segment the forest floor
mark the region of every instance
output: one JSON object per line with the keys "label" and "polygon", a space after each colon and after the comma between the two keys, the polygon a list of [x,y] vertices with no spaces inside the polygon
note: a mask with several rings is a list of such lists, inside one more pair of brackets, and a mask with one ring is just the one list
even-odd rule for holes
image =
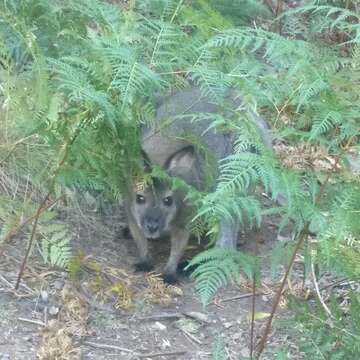
{"label": "forest floor", "polygon": [[[194,290],[193,283],[189,278],[182,277],[176,286],[166,287],[155,274],[134,273],[133,265],[136,261],[136,249],[132,240],[118,235],[124,222],[119,210],[106,215],[93,211],[91,221],[88,214],[77,212],[87,221],[79,222],[71,210],[67,215],[67,221],[74,224],[74,254],[79,254],[73,265],[77,270],[74,280],[66,272],[44,266],[42,260],[34,254],[29,260],[19,290],[15,291],[14,286],[24,253],[25,239],[18,239],[2,246],[0,250],[0,360],[65,359],[185,359],[237,359],[250,356],[251,286],[243,279],[219,292],[213,302],[204,308]],[[261,286],[257,288],[255,329],[254,338],[258,340],[264,329],[278,282],[271,279],[269,253],[274,244],[287,238],[279,235],[275,218],[265,218],[260,229],[244,234],[239,249],[247,253],[257,252],[262,264]],[[272,359],[271,348],[286,344],[290,349],[290,359],[301,359],[298,351],[286,331],[275,327],[270,334],[270,344],[263,359]],[[157,264],[164,264],[168,251],[167,242],[150,242],[151,248]],[[281,318],[288,317],[285,297],[279,310]],[[220,357],[222,347],[226,357]],[[301,269],[300,264],[295,264],[295,274],[297,267]]]}

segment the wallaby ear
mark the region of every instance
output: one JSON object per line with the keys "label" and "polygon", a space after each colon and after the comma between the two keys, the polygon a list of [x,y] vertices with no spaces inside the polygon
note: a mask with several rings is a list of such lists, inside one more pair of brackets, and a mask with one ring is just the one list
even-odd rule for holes
{"label": "wallaby ear", "polygon": [[181,177],[186,178],[193,168],[195,161],[195,156],[194,149],[191,145],[178,151],[169,158],[165,164],[165,168],[169,175],[173,176],[177,176]]}
{"label": "wallaby ear", "polygon": [[149,158],[146,153],[142,150],[141,149],[141,153],[143,165],[144,171],[147,173],[151,172],[151,163]]}

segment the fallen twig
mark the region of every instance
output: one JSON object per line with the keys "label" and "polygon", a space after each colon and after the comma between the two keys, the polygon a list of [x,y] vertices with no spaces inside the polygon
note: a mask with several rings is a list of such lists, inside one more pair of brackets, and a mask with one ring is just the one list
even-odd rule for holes
{"label": "fallen twig", "polygon": [[35,294],[35,292],[30,288],[24,284],[22,284],[23,290],[28,294],[24,295],[20,294],[15,290],[14,289],[13,284],[0,274],[0,280],[4,283],[5,283],[8,288],[10,289],[6,290],[12,293],[16,296],[18,297],[22,297],[31,296]]}
{"label": "fallen twig", "polygon": [[190,312],[183,312],[182,314],[186,316],[196,320],[200,322],[209,323],[211,322],[208,315],[203,313],[192,311]]}
{"label": "fallen twig", "polygon": [[194,342],[199,345],[202,345],[202,342],[193,335],[184,329],[180,329],[184,334],[186,336],[191,340]]}
{"label": "fallen twig", "polygon": [[187,353],[186,351],[175,351],[171,352],[165,352],[151,353],[139,354],[138,357],[143,358],[151,358],[164,356],[168,356],[183,355]]}
{"label": "fallen twig", "polygon": [[348,286],[357,282],[354,280],[350,281],[346,278],[342,279],[341,279],[333,283],[328,284],[320,288],[320,291],[322,291],[329,288],[341,286]]}
{"label": "fallen twig", "polygon": [[145,317],[140,317],[137,319],[142,320],[154,320],[154,321],[170,319],[176,318],[180,318],[184,316],[189,317],[196,320],[200,322],[209,323],[210,323],[210,321],[207,315],[203,313],[191,311],[192,312],[184,312],[168,313],[156,314]]}
{"label": "fallen twig", "polygon": [[8,286],[12,288],[13,286],[7,279],[0,274],[0,280],[1,280]]}
{"label": "fallen twig", "polygon": [[115,345],[106,344],[100,343],[96,343],[88,341],[83,341],[82,344],[96,348],[107,350],[116,350],[134,354],[135,354],[139,356],[141,355],[132,350]]}
{"label": "fallen twig", "polygon": [[44,327],[47,325],[43,322],[39,320],[35,320],[19,317],[18,318],[19,322],[20,321],[29,323],[37,325]]}
{"label": "fallen twig", "polygon": [[100,343],[96,343],[88,341],[83,341],[82,344],[96,348],[107,350],[116,350],[126,352],[134,355],[140,358],[151,358],[163,356],[170,356],[181,355],[186,354],[186,351],[161,352],[153,353],[139,353],[133,350],[132,350],[115,345],[106,344]]}
{"label": "fallen twig", "polygon": [[221,302],[226,302],[238,300],[246,298],[253,296],[265,295],[261,292],[258,292],[254,294],[253,293],[249,293],[241,295],[239,295],[232,297],[226,298],[221,300]]}
{"label": "fallen twig", "polygon": [[169,319],[177,318],[181,318],[183,315],[184,314],[177,312],[179,313],[168,313],[156,314],[145,317],[140,317],[137,319],[142,320],[153,320],[155,321]]}

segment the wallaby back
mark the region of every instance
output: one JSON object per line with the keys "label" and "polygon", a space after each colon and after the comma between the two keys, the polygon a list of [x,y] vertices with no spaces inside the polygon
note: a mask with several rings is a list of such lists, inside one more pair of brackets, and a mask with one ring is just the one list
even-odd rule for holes
{"label": "wallaby back", "polygon": [[[234,90],[230,89],[226,92],[223,103],[219,105],[212,102],[209,98],[202,95],[199,89],[195,88],[189,88],[191,89],[183,90],[164,98],[157,109],[156,116],[155,127],[144,127],[142,131],[141,138],[142,147],[152,163],[163,166],[170,155],[175,153],[189,144],[190,141],[181,139],[184,135],[191,134],[197,136],[201,142],[218,161],[231,153],[234,139],[234,134],[220,132],[213,128],[205,132],[210,124],[206,122],[192,122],[187,119],[173,119],[174,116],[196,113],[226,113],[228,109],[232,112],[241,106],[242,101],[239,93]],[[268,126],[262,118],[254,114],[254,123],[258,126],[262,140],[267,146],[271,147],[271,142],[268,132]]]}

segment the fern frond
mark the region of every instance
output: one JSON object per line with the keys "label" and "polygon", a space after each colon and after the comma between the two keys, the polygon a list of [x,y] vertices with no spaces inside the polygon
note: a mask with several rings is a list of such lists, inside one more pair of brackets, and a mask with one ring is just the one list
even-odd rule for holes
{"label": "fern frond", "polygon": [[317,96],[320,92],[324,91],[328,88],[328,84],[320,77],[319,76],[316,80],[310,83],[307,83],[302,86],[299,91],[299,98],[298,102],[297,111],[299,111],[304,104],[309,102],[309,100],[313,97]]}
{"label": "fern frond", "polygon": [[259,158],[257,154],[247,152],[243,152],[232,155],[230,155],[222,161],[220,168],[221,172],[217,189],[217,191],[224,192],[246,191],[250,185],[256,182],[258,178],[258,173],[257,168],[259,164]]}
{"label": "fern frond", "polygon": [[215,341],[212,348],[212,360],[224,360],[226,359],[225,352],[225,345],[223,337],[219,336],[218,336]]}
{"label": "fern frond", "polygon": [[[317,20],[316,28],[320,31],[328,29],[332,30],[337,28],[343,31],[353,31],[357,34],[359,27],[358,22],[360,18],[359,14],[346,8],[332,5],[311,4],[309,5],[305,5],[296,9],[292,9],[287,12],[287,16],[300,13],[313,15]],[[355,19],[357,19],[357,23],[353,21]]]}
{"label": "fern frond", "polygon": [[238,252],[219,248],[214,248],[203,252],[192,259],[188,266],[190,268],[196,265],[196,269],[192,273],[191,277],[195,279],[195,287],[198,292],[203,305],[208,304],[213,295],[222,287],[231,282],[236,282],[239,278],[240,272],[244,272],[250,280],[255,275],[255,266],[256,262],[254,258],[242,254]]}
{"label": "fern frond", "polygon": [[173,22],[175,18],[178,14],[181,7],[183,3],[183,0],[164,0],[165,4],[163,12],[161,18],[162,21],[167,21],[171,23]]}
{"label": "fern frond", "polygon": [[115,74],[111,84],[111,88],[116,89],[118,88],[121,92],[122,106],[122,110],[131,103],[133,102],[133,97],[137,94],[145,94],[152,90],[159,89],[160,87],[160,79],[149,67],[136,61],[130,63],[123,62],[114,67]]}
{"label": "fern frond", "polygon": [[324,110],[316,115],[310,134],[310,140],[316,139],[319,135],[323,134],[334,128],[338,125],[342,123],[342,114],[338,111],[322,109]]}
{"label": "fern frond", "polygon": [[205,67],[199,65],[194,67],[190,71],[190,76],[193,82],[198,86],[201,91],[202,95],[206,96],[216,103],[221,103],[221,101],[224,97],[225,92],[229,85],[230,81],[217,69],[212,70],[209,66]]}
{"label": "fern frond", "polygon": [[52,266],[57,266],[62,268],[66,268],[70,260],[72,252],[70,244],[71,240],[71,237],[68,230],[65,225],[59,224],[50,224],[50,227],[44,224],[40,226],[40,232],[42,236],[40,243],[39,250],[45,263],[49,264]]}

